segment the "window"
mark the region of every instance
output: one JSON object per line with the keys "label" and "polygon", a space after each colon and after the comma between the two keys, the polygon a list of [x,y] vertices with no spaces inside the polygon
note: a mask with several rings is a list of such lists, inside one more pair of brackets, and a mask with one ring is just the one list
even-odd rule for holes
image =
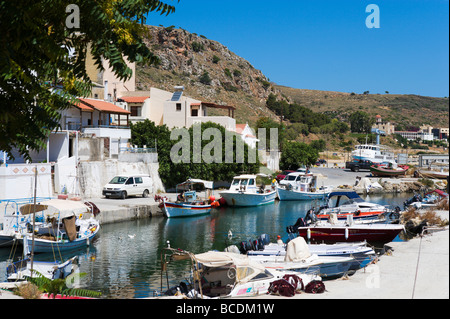
{"label": "window", "polygon": [[142,106],[131,106],[130,108],[131,116],[135,116],[138,117],[142,116]]}
{"label": "window", "polygon": [[194,117],[198,117],[198,109],[192,109],[191,112],[191,116]]}
{"label": "window", "polygon": [[142,177],[135,177],[135,183],[138,184],[143,184],[143,180]]}
{"label": "window", "polygon": [[134,184],[133,178],[132,177],[130,178],[126,181],[126,185],[130,185]]}
{"label": "window", "polygon": [[176,106],[176,110],[177,112],[182,110],[182,104],[181,103],[177,103]]}
{"label": "window", "polygon": [[110,184],[124,184],[127,179],[125,178],[127,177],[123,177],[117,176],[118,177],[114,177],[109,183]]}
{"label": "window", "polygon": [[255,185],[255,180],[254,179],[250,179],[248,184],[249,186],[254,185]]}

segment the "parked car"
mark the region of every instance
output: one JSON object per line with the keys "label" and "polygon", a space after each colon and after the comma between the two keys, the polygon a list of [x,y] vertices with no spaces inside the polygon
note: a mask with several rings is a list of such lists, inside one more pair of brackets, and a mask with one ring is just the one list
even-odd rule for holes
{"label": "parked car", "polygon": [[319,166],[323,164],[327,164],[327,161],[323,159],[319,159],[315,164],[317,166]]}
{"label": "parked car", "polygon": [[287,174],[288,175],[290,173],[296,172],[292,170],[286,170],[284,171],[280,174],[276,176],[277,183],[278,182],[279,182],[285,178]]}
{"label": "parked car", "polygon": [[104,186],[102,194],[107,198],[114,197],[118,197],[122,199],[126,199],[129,195],[140,195],[145,198],[149,196],[150,191],[152,188],[152,181],[149,175],[133,175],[131,176],[123,175],[114,177],[109,183]]}

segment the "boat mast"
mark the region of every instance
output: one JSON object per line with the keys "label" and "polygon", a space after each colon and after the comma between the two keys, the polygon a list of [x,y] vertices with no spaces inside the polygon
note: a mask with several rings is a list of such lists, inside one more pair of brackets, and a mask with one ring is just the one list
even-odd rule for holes
{"label": "boat mast", "polygon": [[[35,223],[36,205],[37,185],[37,178],[38,172],[38,168],[36,165],[35,170],[35,176],[34,195],[33,215],[32,240],[32,247],[30,256],[31,260],[31,277],[33,277],[33,266],[34,256],[35,236]],[[28,240],[27,236],[24,240]]]}

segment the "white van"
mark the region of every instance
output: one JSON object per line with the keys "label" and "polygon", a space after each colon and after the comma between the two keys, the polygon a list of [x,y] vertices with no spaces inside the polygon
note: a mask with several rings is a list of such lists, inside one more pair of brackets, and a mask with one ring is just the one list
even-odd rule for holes
{"label": "white van", "polygon": [[104,186],[102,194],[107,198],[114,197],[118,197],[122,199],[126,199],[129,195],[140,195],[146,199],[149,195],[152,188],[152,182],[150,176],[146,175],[121,175],[113,178],[109,183]]}

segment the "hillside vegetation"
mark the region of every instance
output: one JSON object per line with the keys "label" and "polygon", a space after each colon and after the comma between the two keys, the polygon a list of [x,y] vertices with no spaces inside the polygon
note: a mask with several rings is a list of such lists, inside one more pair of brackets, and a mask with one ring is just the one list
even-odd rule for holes
{"label": "hillside vegetation", "polygon": [[[272,94],[279,100],[285,100],[289,103],[294,103],[318,113],[326,114],[331,119],[335,118],[348,124],[349,115],[357,111],[363,111],[374,117],[378,114],[386,121],[395,122],[400,129],[419,126],[424,124],[436,127],[448,127],[449,103],[448,98],[437,98],[413,95],[371,94],[367,92],[363,94],[296,89],[271,83],[261,71],[254,68],[251,63],[231,52],[227,47],[220,43],[182,29],[148,26],[148,34],[145,41],[147,45],[160,59],[160,65],[150,67],[143,65],[137,65],[137,87],[141,90],[148,90],[151,86],[171,91],[178,85],[185,86],[186,95],[208,102],[231,105],[237,108],[235,115],[238,124],[247,122],[253,127],[259,118],[267,117],[279,122],[280,117],[267,107],[267,100]],[[211,115],[220,115],[221,110],[212,110]]]}

